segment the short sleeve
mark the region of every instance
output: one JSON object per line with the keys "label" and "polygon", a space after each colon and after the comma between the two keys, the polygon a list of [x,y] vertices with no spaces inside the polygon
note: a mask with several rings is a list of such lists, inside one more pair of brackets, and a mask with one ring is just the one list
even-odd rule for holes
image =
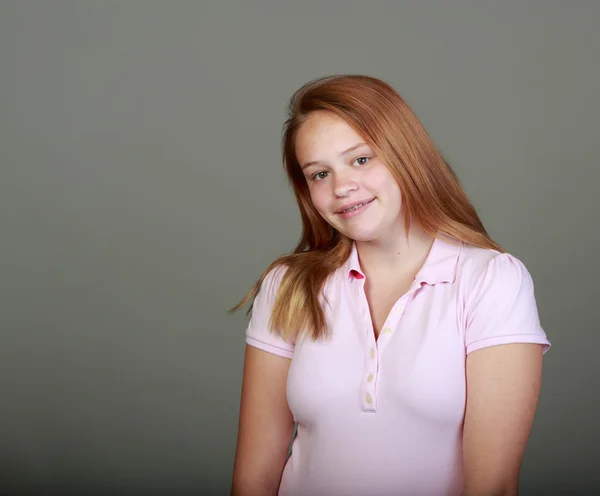
{"label": "short sleeve", "polygon": [[250,320],[246,329],[246,343],[261,350],[287,358],[292,358],[294,350],[294,344],[288,341],[281,336],[269,330],[269,322],[276,296],[285,271],[284,267],[279,267],[270,271],[264,279],[260,289],[255,298],[252,308]]}
{"label": "short sleeve", "polygon": [[497,255],[488,262],[485,272],[479,279],[468,299],[466,310],[466,321],[465,342],[467,354],[479,349],[490,346],[513,343],[533,343],[542,344],[544,355],[551,346],[540,323],[535,297],[533,281],[528,271],[521,261],[509,254],[503,253]]}

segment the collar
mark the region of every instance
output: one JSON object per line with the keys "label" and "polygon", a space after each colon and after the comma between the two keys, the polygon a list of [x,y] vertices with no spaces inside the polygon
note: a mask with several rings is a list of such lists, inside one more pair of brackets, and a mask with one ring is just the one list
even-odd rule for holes
{"label": "collar", "polygon": [[[445,282],[453,283],[455,281],[458,261],[462,243],[442,234],[438,234],[435,238],[425,262],[415,277],[417,283],[424,283],[432,285]],[[364,279],[365,275],[360,266],[356,243],[353,243],[352,250],[350,255],[345,265],[344,272],[349,280],[356,279]]]}

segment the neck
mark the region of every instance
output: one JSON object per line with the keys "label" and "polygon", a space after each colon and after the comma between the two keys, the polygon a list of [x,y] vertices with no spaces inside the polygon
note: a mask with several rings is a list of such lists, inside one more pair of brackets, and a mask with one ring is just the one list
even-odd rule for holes
{"label": "neck", "polygon": [[428,255],[434,240],[433,236],[425,232],[420,225],[412,222],[408,235],[403,225],[396,231],[383,238],[369,241],[360,241],[356,242],[361,267],[367,277],[385,277],[391,275],[415,275],[423,265]]}

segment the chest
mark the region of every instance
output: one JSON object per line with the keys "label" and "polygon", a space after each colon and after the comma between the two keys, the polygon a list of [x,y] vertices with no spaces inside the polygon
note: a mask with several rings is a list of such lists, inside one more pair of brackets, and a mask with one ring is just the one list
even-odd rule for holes
{"label": "chest", "polygon": [[[401,297],[395,301],[395,296],[383,299],[371,307],[367,301],[366,292],[357,292],[333,302],[332,306],[325,314],[332,333],[329,339],[317,342],[301,341],[296,346],[288,377],[288,402],[297,420],[309,423],[336,422],[345,415],[376,414],[383,411],[397,415],[416,415],[420,418],[428,418],[434,423],[460,423],[464,411],[465,393],[465,349],[459,314],[460,309],[450,287],[425,287],[417,289],[398,288]],[[379,327],[380,335],[375,337],[373,326]]]}

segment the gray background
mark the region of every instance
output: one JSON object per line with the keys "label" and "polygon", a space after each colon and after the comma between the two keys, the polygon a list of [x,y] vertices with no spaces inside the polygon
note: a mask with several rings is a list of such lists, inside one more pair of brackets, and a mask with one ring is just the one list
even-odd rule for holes
{"label": "gray background", "polygon": [[522,472],[522,494],[590,494],[600,491],[598,379],[598,206],[600,138],[599,2],[519,1],[304,2],[62,1],[1,0],[0,5],[0,394],[0,488],[4,494],[227,494],[234,455],[244,343],[245,313],[228,316],[225,310],[238,301],[273,258],[293,248],[299,236],[299,217],[281,166],[279,144],[287,99],[306,80],[333,73],[364,73],[387,79],[409,101],[459,176],[493,237],[525,263],[533,275],[542,323],[554,346],[546,356],[542,397]]}

